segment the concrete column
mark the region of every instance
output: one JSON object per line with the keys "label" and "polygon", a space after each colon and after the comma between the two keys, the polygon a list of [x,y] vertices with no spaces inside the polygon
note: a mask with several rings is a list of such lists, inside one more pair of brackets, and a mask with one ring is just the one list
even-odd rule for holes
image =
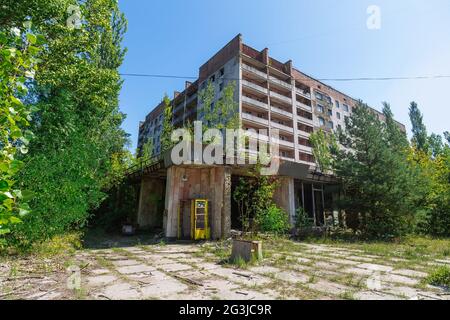
{"label": "concrete column", "polygon": [[274,200],[277,205],[278,206],[283,209],[288,213],[290,222],[292,225],[295,221],[295,214],[296,216],[295,208],[295,198],[294,183],[294,179],[290,177],[279,177],[279,185],[275,191],[274,196]]}
{"label": "concrete column", "polygon": [[223,201],[222,212],[221,235],[222,238],[229,238],[231,231],[231,184],[232,186],[231,177],[231,169],[225,166],[223,177]]}
{"label": "concrete column", "polygon": [[165,202],[164,221],[163,225],[165,232],[165,236],[169,238],[176,238],[178,229],[178,203],[179,183],[180,179],[179,174],[179,168],[172,166],[167,169],[166,192]]}
{"label": "concrete column", "polygon": [[161,227],[163,218],[163,213],[164,207],[162,203],[163,198],[164,194],[164,183],[159,179],[153,179],[144,177],[141,182],[138,211],[137,220],[140,229],[148,229],[157,227]]}

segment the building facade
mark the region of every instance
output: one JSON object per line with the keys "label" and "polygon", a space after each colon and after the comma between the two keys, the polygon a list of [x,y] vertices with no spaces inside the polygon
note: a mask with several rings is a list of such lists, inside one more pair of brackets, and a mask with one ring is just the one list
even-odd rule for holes
{"label": "building facade", "polygon": [[[232,81],[235,85],[235,98],[239,108],[239,115],[243,129],[266,129],[270,137],[272,129],[277,129],[279,133],[278,140],[280,157],[283,162],[278,175],[282,183],[274,199],[290,214],[293,221],[297,207],[303,207],[317,226],[326,225],[328,220],[336,222],[339,218],[332,205],[333,198],[337,196],[335,191],[327,191],[327,186],[332,185],[331,180],[315,174],[315,163],[309,139],[310,134],[320,128],[329,131],[345,128],[345,118],[350,116],[357,101],[349,96],[307,75],[294,67],[292,61],[282,62],[270,57],[268,48],[259,51],[243,43],[242,36],[238,35],[199,68],[198,79],[193,82],[187,82],[183,91],[174,93],[171,103],[173,110],[173,123],[175,127],[181,127],[190,121],[201,120],[199,92],[204,89],[209,82],[213,84],[215,92],[215,102],[220,98],[226,85]],[[149,139],[153,139],[154,153],[159,155],[161,131],[163,116],[163,103],[148,114],[145,120],[139,124],[138,148],[142,148],[143,144]],[[172,207],[168,208],[167,203],[184,199],[173,199],[173,190],[167,190],[167,185],[175,183],[167,180],[165,214],[170,216]],[[230,220],[229,227],[221,228],[221,236],[227,233],[228,229],[232,227],[233,217],[217,218],[222,221]],[[229,168],[230,181],[233,185],[233,176],[239,176],[239,169]],[[231,211],[224,215],[232,215],[233,204],[222,204],[221,207],[229,207]],[[192,194],[185,197],[207,197],[202,194]],[[384,114],[372,109],[382,121]],[[167,224],[165,222],[166,234],[173,235],[174,231],[167,232]],[[221,195],[221,201],[231,197]],[[221,172],[221,177],[225,177],[226,173]],[[224,181],[220,183],[224,191]],[[404,126],[399,124],[404,131]]]}

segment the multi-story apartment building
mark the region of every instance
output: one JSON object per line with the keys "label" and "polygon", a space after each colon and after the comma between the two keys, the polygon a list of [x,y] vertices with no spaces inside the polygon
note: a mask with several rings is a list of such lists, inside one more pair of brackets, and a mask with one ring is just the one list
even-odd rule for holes
{"label": "multi-story apartment building", "polygon": [[[332,130],[345,127],[345,118],[349,116],[356,101],[347,95],[305,74],[293,67],[292,61],[282,63],[269,56],[268,49],[259,51],[244,44],[239,34],[199,69],[199,79],[192,83],[187,81],[184,92],[175,92],[172,101],[174,126],[179,127],[188,121],[192,122],[200,117],[199,110],[201,102],[198,97],[198,92],[206,87],[208,81],[214,85],[216,93],[216,100],[220,98],[222,91],[229,81],[233,81],[236,85],[236,98],[239,105],[239,113],[243,129],[266,129],[269,133],[273,127],[279,130],[279,141],[280,154],[283,159],[313,165],[314,161],[309,140],[310,133],[319,128],[327,130]],[[153,110],[139,126],[138,149],[148,139],[153,139],[155,153],[160,153],[160,137],[163,112],[162,103]],[[381,119],[383,114],[374,109]]]}
{"label": "multi-story apartment building", "polygon": [[[351,115],[356,100],[324,83],[309,76],[294,67],[292,61],[282,62],[270,57],[268,48],[259,51],[243,43],[242,36],[238,35],[203,65],[199,69],[198,79],[194,82],[187,82],[183,92],[175,92],[171,102],[173,109],[173,123],[175,127],[180,127],[188,121],[192,122],[201,118],[199,93],[210,81],[215,87],[215,100],[220,99],[223,90],[230,81],[235,82],[235,98],[239,108],[239,115],[243,129],[266,129],[270,137],[273,129],[278,129],[279,135],[278,141],[280,157],[284,162],[297,164],[297,167],[287,166],[292,169],[279,172],[286,178],[276,198],[292,217],[299,206],[303,206],[317,225],[323,225],[327,218],[325,214],[327,203],[331,202],[334,195],[325,191],[324,181],[318,181],[314,175],[315,163],[309,139],[310,134],[316,129],[333,130],[345,127],[345,118]],[[163,103],[148,114],[144,122],[140,122],[138,149],[149,139],[154,139],[154,154],[160,153],[161,124],[163,116]],[[169,191],[166,191],[166,210],[172,210],[167,204]],[[330,217],[335,219],[337,214],[330,209]],[[373,111],[382,119],[384,115],[375,109]],[[299,171],[308,171],[308,167],[310,171],[299,175]],[[222,228],[221,234],[226,233]],[[404,131],[404,126],[399,124]]]}

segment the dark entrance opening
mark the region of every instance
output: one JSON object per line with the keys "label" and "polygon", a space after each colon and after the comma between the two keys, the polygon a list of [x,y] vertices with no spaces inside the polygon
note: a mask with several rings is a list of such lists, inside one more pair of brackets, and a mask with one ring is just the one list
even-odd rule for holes
{"label": "dark entrance opening", "polygon": [[322,184],[316,184],[300,181],[296,181],[296,195],[298,207],[302,207],[307,214],[312,224],[316,226],[321,226],[325,225],[325,216],[324,218],[325,207],[324,188]]}
{"label": "dark entrance opening", "polygon": [[240,180],[241,176],[232,175],[231,178],[231,228],[237,230],[242,230],[242,225],[239,214],[239,210],[238,205],[233,196],[236,189],[236,187],[239,183],[239,178]]}

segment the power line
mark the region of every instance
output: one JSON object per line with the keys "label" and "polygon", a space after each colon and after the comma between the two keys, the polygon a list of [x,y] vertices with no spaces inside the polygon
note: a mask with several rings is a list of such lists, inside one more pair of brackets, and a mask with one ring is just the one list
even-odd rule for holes
{"label": "power line", "polygon": [[[302,81],[337,81],[341,82],[362,81],[381,81],[404,80],[416,80],[439,79],[450,78],[450,75],[430,75],[426,76],[407,76],[385,77],[367,77],[345,78],[324,78],[306,79],[302,79]],[[136,77],[157,78],[180,79],[191,80],[195,80],[199,77],[188,76],[174,75],[150,74],[128,73],[120,73],[121,76],[128,77]],[[236,78],[223,78],[229,80],[243,80]]]}

